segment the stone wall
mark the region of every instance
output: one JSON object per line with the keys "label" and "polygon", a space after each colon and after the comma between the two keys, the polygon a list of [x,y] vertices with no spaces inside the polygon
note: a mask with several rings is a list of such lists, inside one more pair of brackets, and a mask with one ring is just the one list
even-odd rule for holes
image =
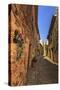
{"label": "stone wall", "polygon": [[[8,6],[9,10],[9,85],[15,86],[18,85],[25,85],[26,83],[27,72],[29,67],[31,64],[32,59],[36,54],[35,49],[36,51],[37,45],[38,47],[39,34],[37,26],[37,15],[36,17],[37,11],[37,6],[27,5],[11,4]],[[21,43],[20,39],[21,39],[19,35],[21,35],[21,36],[23,40],[22,47],[18,45],[22,44]],[[15,36],[16,32],[17,34],[15,38]],[[20,52],[21,54],[21,55],[19,54]],[[19,55],[19,59],[18,57]],[[17,38],[19,39],[16,39]]]}
{"label": "stone wall", "polygon": [[49,59],[50,57],[52,61],[58,64],[58,15],[56,13],[56,15],[52,17],[51,25],[50,26],[50,30],[48,34],[48,43],[49,41],[48,49],[48,53]]}

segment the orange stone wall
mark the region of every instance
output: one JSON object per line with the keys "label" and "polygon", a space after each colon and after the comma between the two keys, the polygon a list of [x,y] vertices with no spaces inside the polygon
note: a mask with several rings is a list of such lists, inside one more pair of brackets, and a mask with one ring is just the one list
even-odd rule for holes
{"label": "orange stone wall", "polygon": [[[9,42],[10,40],[9,45],[9,63],[8,61],[9,65],[9,85],[15,86],[18,85],[24,85],[26,84],[27,76],[28,67],[31,65],[31,61],[33,57],[35,55],[35,51],[36,45],[39,44],[35,42],[39,40],[39,34],[37,32],[38,30],[35,24],[35,16],[34,18],[35,13],[33,11],[35,10],[35,6],[29,5],[22,5],[16,4],[12,4],[8,6],[9,8]],[[16,57],[17,57],[18,48],[19,49],[17,44],[13,42],[14,34],[15,30],[20,31],[18,32],[22,33],[23,41],[24,41],[23,46],[23,51],[21,57],[20,57],[18,61]],[[32,54],[33,52],[33,56]]]}

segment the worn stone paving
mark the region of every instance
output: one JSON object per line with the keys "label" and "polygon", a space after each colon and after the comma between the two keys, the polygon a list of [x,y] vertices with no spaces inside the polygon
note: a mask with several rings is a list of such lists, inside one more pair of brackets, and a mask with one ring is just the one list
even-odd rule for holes
{"label": "worn stone paving", "polygon": [[38,56],[36,58],[37,62],[33,65],[35,66],[29,68],[27,76],[27,85],[31,85],[42,84],[49,84],[58,83],[58,66],[54,64],[53,64],[48,61],[44,59],[42,58],[44,57]]}

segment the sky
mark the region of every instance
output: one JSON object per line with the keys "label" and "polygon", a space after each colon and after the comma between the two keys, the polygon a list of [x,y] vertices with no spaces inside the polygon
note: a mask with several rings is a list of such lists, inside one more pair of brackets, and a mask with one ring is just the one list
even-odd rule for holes
{"label": "sky", "polygon": [[47,37],[50,25],[52,17],[56,12],[56,7],[50,6],[38,6],[38,26],[40,37],[40,39],[44,40],[43,41],[47,39]]}

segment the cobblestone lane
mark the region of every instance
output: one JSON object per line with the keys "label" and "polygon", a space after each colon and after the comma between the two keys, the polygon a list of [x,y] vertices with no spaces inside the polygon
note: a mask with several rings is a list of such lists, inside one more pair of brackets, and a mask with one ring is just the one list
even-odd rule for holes
{"label": "cobblestone lane", "polygon": [[42,84],[47,84],[58,83],[58,66],[49,62],[49,61],[43,59],[42,57],[38,56],[36,59],[37,61],[33,67],[29,68],[27,76],[27,85],[31,85]]}

